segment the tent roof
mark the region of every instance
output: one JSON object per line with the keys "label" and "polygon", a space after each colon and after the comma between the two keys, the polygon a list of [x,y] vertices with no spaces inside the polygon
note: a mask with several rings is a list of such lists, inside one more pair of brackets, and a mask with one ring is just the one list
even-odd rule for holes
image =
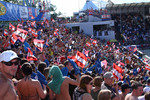
{"label": "tent roof", "polygon": [[87,0],[85,4],[82,9],[82,11],[89,9],[93,9],[94,10],[99,8],[92,2],[93,1]]}

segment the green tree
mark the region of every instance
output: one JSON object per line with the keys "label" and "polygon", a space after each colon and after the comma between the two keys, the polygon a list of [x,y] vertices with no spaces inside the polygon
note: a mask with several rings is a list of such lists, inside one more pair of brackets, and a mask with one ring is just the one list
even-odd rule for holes
{"label": "green tree", "polygon": [[51,4],[50,3],[50,7],[47,9],[51,12],[55,12],[57,9],[55,5]]}
{"label": "green tree", "polygon": [[11,3],[18,4],[18,1],[16,0],[3,0],[3,1]]}
{"label": "green tree", "polygon": [[61,12],[56,13],[57,7],[55,5],[51,4],[50,3],[50,7],[47,9],[49,10],[51,14],[51,18],[56,19],[57,17],[58,16],[62,14]]}

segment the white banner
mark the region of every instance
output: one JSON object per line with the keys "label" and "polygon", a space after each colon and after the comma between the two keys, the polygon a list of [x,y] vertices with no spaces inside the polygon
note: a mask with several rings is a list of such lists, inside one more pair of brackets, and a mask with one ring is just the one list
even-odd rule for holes
{"label": "white banner", "polygon": [[28,19],[28,11],[27,7],[23,7],[21,6],[19,7],[20,17],[23,18]]}

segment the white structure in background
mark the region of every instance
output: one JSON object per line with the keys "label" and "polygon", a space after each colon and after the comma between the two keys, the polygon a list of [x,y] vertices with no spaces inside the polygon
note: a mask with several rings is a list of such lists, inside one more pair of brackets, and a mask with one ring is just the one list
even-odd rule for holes
{"label": "white structure in background", "polygon": [[112,30],[103,30],[99,32],[94,31],[94,29],[96,26],[101,27],[109,27],[110,28],[114,26],[114,21],[112,20],[108,20],[110,21],[105,21],[93,22],[89,22],[75,23],[69,23],[65,25],[70,28],[74,31],[76,31],[81,32],[83,29],[84,34],[86,34],[92,36],[92,35],[97,38],[100,38],[101,40],[105,40],[103,39],[108,40],[115,39],[115,32]]}
{"label": "white structure in background", "polygon": [[98,10],[98,8],[92,1],[88,0],[87,0],[81,11],[85,11],[85,10],[93,8],[91,9],[95,10]]}
{"label": "white structure in background", "polygon": [[[79,19],[80,22],[76,23],[69,23],[65,25],[70,28],[74,31],[77,31],[77,33],[82,32],[85,34],[92,36],[93,36],[102,40],[108,40],[115,39],[115,33],[113,29],[111,28],[114,27],[114,21],[109,19],[106,21],[101,21],[106,18],[107,20],[107,15],[104,14],[104,15],[95,16],[93,13],[95,11],[99,11],[100,9],[91,1],[93,0],[87,0],[81,11],[78,13],[76,13],[76,15],[78,14],[80,18]],[[102,17],[99,16],[104,16],[104,18]],[[103,0],[99,1],[102,2],[102,1]]]}

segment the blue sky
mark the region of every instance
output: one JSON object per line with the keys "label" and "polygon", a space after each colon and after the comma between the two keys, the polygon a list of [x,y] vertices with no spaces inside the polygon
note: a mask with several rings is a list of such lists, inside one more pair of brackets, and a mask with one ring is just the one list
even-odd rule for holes
{"label": "blue sky", "polygon": [[[55,5],[56,5],[57,9],[57,13],[59,11],[63,13],[65,16],[69,16],[73,15],[73,12],[77,12],[82,9],[84,5],[86,2],[86,0],[51,0],[51,3]],[[129,3],[133,3],[146,2],[150,2],[150,0],[110,0],[116,4]],[[101,4],[102,1],[106,2],[109,0],[90,0],[96,5],[98,6],[96,7],[101,7],[102,6],[106,4]]]}

